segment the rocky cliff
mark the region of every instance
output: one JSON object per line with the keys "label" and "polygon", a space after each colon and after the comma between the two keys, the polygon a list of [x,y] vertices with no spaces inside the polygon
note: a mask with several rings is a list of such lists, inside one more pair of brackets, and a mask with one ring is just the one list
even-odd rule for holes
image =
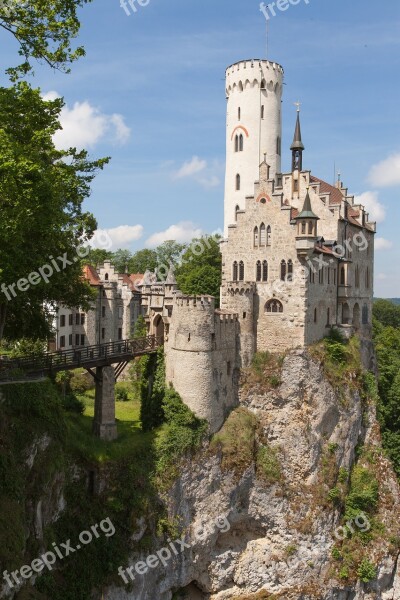
{"label": "rocky cliff", "polygon": [[[335,372],[326,372],[320,356],[304,351],[294,351],[279,363],[279,374],[265,370],[259,378],[246,373],[242,384],[240,408],[234,411],[219,434],[194,457],[183,462],[180,476],[166,496],[170,521],[178,524],[180,543],[172,536],[154,552],[130,557],[131,572],[125,572],[128,587],[109,587],[105,597],[109,600],[168,600],[180,598],[219,600],[281,600],[395,600],[400,598],[399,543],[400,494],[397,480],[381,449],[373,395],[361,372],[347,364],[337,375],[346,379],[335,382]],[[143,535],[145,528],[138,525],[138,536]]]}

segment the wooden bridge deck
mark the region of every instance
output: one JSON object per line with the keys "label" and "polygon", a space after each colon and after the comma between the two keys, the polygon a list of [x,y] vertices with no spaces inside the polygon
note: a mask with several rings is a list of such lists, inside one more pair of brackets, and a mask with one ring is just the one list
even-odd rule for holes
{"label": "wooden bridge deck", "polygon": [[19,369],[30,375],[43,375],[83,367],[87,369],[98,367],[110,366],[114,364],[129,363],[133,358],[156,352],[159,347],[163,345],[163,337],[149,336],[131,340],[125,340],[68,350],[38,355],[34,355],[13,359],[4,358],[0,362],[0,379],[6,379],[13,370]]}

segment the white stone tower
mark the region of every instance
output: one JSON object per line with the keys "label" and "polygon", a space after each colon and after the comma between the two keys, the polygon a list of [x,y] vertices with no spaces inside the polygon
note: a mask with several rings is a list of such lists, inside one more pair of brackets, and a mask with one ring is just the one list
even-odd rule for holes
{"label": "white stone tower", "polygon": [[271,61],[254,59],[238,62],[229,67],[226,72],[227,123],[226,179],[225,183],[224,226],[226,236],[228,226],[235,223],[237,211],[245,208],[245,197],[254,193],[254,184],[259,175],[259,165],[265,159],[270,168],[270,178],[281,172],[281,142],[282,136],[281,103],[284,72],[281,66]]}

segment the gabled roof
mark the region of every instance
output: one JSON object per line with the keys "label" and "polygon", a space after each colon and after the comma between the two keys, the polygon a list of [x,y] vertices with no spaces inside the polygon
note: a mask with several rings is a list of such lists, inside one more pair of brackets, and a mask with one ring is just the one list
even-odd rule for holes
{"label": "gabled roof", "polygon": [[329,204],[334,205],[341,204],[344,198],[343,194],[341,190],[318,178],[312,175],[310,177],[310,183],[320,183],[320,194],[330,194]]}
{"label": "gabled roof", "polygon": [[101,281],[97,272],[95,268],[91,265],[85,265],[83,268],[83,275],[90,285],[95,286],[99,286],[101,285]]}

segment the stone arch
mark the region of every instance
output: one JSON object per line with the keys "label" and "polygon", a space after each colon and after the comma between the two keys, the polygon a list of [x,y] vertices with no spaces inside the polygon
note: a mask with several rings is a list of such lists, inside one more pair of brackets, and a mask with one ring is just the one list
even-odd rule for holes
{"label": "stone arch", "polygon": [[254,79],[252,86],[253,88],[255,87],[259,87],[259,83],[257,79]]}
{"label": "stone arch", "polygon": [[243,92],[243,88],[244,89],[242,81],[239,81],[239,85],[238,88],[239,86],[239,91],[242,92]]}
{"label": "stone arch", "polygon": [[162,318],[160,314],[156,315],[153,321],[153,334],[157,337],[164,337],[164,323]]}
{"label": "stone arch", "polygon": [[266,302],[264,309],[266,313],[283,313],[283,305],[279,300],[275,299],[271,299]]}

